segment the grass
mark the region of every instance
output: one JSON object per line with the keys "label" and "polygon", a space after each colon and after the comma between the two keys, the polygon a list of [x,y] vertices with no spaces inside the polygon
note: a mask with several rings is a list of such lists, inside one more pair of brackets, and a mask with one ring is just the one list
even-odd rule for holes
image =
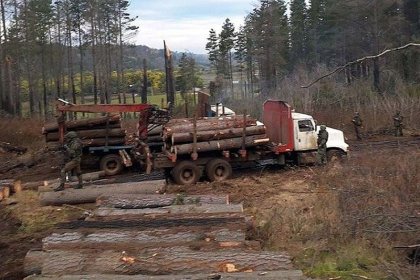
{"label": "grass", "polygon": [[[401,275],[400,279],[417,279],[419,270],[410,267],[403,252],[391,249],[397,244],[414,244],[418,238],[419,230],[412,218],[416,216],[420,198],[420,180],[417,174],[420,174],[420,153],[416,149],[394,150],[382,149],[361,153],[341,164],[330,163],[328,169],[316,168],[304,177],[310,193],[294,197],[273,196],[261,203],[271,206],[269,212],[256,214],[259,235],[265,242],[265,248],[273,250],[286,250],[294,255],[297,266],[305,271],[306,275],[321,279],[335,278],[340,279],[356,279],[360,276],[372,279],[395,279],[387,278],[390,274]],[[397,264],[393,270],[385,269],[388,264]]]}

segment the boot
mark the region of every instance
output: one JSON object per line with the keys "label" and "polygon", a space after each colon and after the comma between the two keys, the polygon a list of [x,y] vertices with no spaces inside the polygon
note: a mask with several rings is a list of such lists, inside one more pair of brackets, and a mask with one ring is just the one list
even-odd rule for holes
{"label": "boot", "polygon": [[55,192],[62,191],[66,188],[64,188],[64,183],[60,183],[60,185],[55,188],[54,189]]}

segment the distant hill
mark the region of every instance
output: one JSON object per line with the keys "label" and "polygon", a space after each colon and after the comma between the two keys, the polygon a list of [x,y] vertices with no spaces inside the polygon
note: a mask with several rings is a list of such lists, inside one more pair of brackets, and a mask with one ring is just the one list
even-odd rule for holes
{"label": "distant hill", "polygon": [[[155,49],[142,45],[128,46],[125,53],[126,59],[124,62],[126,68],[133,69],[138,69],[142,68],[144,57],[147,61],[148,69],[155,69],[164,70],[165,65],[164,58],[163,49]],[[195,60],[198,67],[206,69],[210,67],[210,63],[206,54],[199,54],[187,53],[192,55]],[[181,52],[173,52],[174,62],[174,66],[177,65],[182,54]]]}

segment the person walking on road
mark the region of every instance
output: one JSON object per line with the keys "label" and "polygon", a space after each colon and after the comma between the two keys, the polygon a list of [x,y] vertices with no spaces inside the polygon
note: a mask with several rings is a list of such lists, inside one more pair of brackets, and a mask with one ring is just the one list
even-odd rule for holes
{"label": "person walking on road", "polygon": [[359,112],[356,112],[352,120],[352,122],[354,126],[357,139],[358,140],[362,140],[362,139],[361,135],[360,130],[362,126],[363,122],[360,116]]}
{"label": "person walking on road", "polygon": [[71,131],[65,134],[64,139],[66,143],[64,146],[69,160],[61,170],[60,175],[61,176],[60,181],[60,185],[53,190],[56,191],[60,191],[64,190],[64,185],[66,181],[66,173],[74,170],[78,179],[78,185],[73,188],[79,189],[83,188],[82,179],[81,174],[82,176],[81,167],[82,148],[82,144],[75,131]]}
{"label": "person walking on road", "polygon": [[395,132],[395,136],[400,137],[398,136],[403,136],[403,130],[402,132],[403,124],[403,116],[401,116],[400,111],[397,111],[395,115],[393,117]]}
{"label": "person walking on road", "polygon": [[317,138],[318,149],[317,154],[318,152],[318,164],[321,165],[325,165],[327,162],[327,144],[326,146],[328,139],[328,133],[325,125],[321,125],[320,127],[320,131],[318,133],[318,140]]}

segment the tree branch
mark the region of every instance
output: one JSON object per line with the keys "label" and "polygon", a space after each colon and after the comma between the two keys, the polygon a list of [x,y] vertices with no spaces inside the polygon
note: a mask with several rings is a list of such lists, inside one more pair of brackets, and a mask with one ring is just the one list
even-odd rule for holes
{"label": "tree branch", "polygon": [[398,51],[411,47],[420,47],[420,43],[408,43],[406,45],[390,49],[388,49],[379,54],[375,55],[368,56],[360,58],[354,61],[349,62],[346,64],[338,67],[333,71],[329,73],[318,78],[310,83],[311,84],[301,86],[301,88],[308,88],[310,87],[322,79],[332,75],[335,73],[342,71],[342,70],[351,65],[359,63],[369,59],[373,59],[381,57],[390,52]]}

